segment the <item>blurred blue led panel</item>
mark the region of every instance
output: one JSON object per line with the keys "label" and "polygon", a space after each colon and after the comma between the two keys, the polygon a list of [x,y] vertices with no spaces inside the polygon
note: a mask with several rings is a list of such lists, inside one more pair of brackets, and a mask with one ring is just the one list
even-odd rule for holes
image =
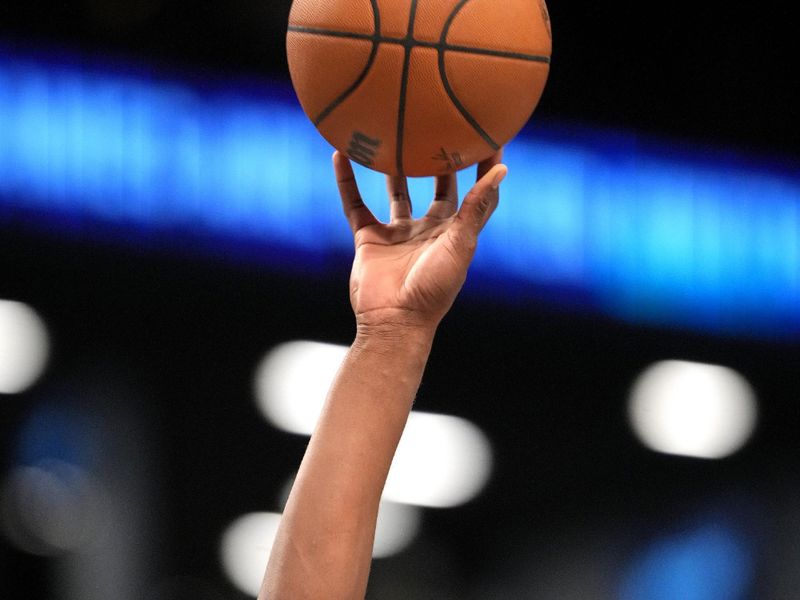
{"label": "blurred blue led panel", "polygon": [[633,563],[623,582],[619,600],[743,600],[749,597],[754,574],[752,551],[745,541],[738,533],[721,526],[708,525],[699,529],[661,541],[655,544]]}
{"label": "blurred blue led panel", "polygon": [[[299,108],[287,84],[180,79],[125,65],[106,65],[11,52],[0,47],[0,225],[34,224],[59,234],[224,254],[235,260],[258,260],[274,267],[304,270],[334,263],[346,266],[352,247],[349,230],[342,218],[330,163],[331,150]],[[740,335],[800,338],[800,177],[796,168],[719,152],[686,149],[629,135],[552,126],[531,128],[509,146],[506,158],[512,173],[504,186],[501,206],[483,236],[467,290],[519,302],[544,301],[593,310],[632,322]],[[380,218],[387,218],[383,177],[359,168],[362,193]],[[416,214],[421,214],[433,189],[430,180],[412,181]],[[463,193],[469,187],[471,172],[459,175]]]}
{"label": "blurred blue led panel", "polygon": [[89,418],[86,414],[64,403],[52,402],[36,406],[23,422],[19,430],[14,459],[15,464],[22,466],[34,466],[52,462],[58,462],[88,468],[97,449],[94,443]]}

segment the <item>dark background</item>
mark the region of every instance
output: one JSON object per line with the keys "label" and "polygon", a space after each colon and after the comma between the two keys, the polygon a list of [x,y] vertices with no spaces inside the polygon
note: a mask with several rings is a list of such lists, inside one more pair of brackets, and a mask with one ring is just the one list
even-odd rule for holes
{"label": "dark background", "polygon": [[[535,304],[522,308],[473,299],[459,302],[441,328],[417,405],[418,409],[461,415],[481,425],[494,444],[497,466],[486,492],[464,508],[425,512],[423,534],[403,555],[375,563],[370,595],[376,598],[613,598],[622,566],[646,541],[689,527],[702,516],[733,523],[749,533],[759,556],[751,590],[753,598],[798,598],[795,575],[800,531],[797,430],[800,424],[799,345],[625,325],[605,318]],[[250,401],[253,364],[276,342],[300,338],[347,344],[354,334],[346,293],[347,269],[336,269],[311,277],[278,275],[262,268],[63,240],[54,235],[0,228],[0,297],[21,299],[37,307],[51,327],[55,350],[47,377],[26,395],[0,399],[0,448],[12,449],[19,426],[42,394],[69,395],[110,379],[144,402],[136,408],[146,433],[155,492],[147,514],[158,526],[149,561],[153,581],[185,582],[164,587],[164,598],[240,598],[221,573],[217,553],[218,534],[230,520],[243,512],[278,509],[278,489],[298,466],[306,440],[267,428]],[[662,137],[671,143],[731,147],[767,156],[800,157],[800,130],[797,61],[800,41],[789,3],[619,3],[551,2],[555,49],[550,80],[534,119],[621,129]],[[45,48],[151,62],[165,69],[203,74],[286,78],[284,34],[290,3],[282,0],[211,2],[88,0],[81,2],[6,2],[0,5],[0,42],[21,48]],[[755,437],[744,451],[720,463],[670,457],[644,450],[628,431],[624,402],[633,378],[649,363],[670,358],[729,365],[746,376],[759,394],[762,418]],[[57,598],[57,569],[49,559],[30,556],[0,543],[0,595],[4,600]]]}

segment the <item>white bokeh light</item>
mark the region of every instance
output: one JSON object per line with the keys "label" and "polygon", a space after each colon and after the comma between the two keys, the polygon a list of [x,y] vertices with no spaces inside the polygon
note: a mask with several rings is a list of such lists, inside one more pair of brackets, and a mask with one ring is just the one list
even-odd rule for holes
{"label": "white bokeh light", "polygon": [[483,432],[471,422],[457,417],[417,412],[412,412],[401,439],[388,476],[383,497],[392,501],[430,507],[450,507],[462,504],[474,498],[482,489],[488,480],[492,465],[492,453],[489,441]]}
{"label": "white bokeh light", "polygon": [[739,450],[751,436],[757,422],[757,403],[753,389],[742,375],[727,367],[682,361],[671,360],[656,363],[644,371],[633,385],[629,400],[629,417],[632,428],[643,444],[652,449],[663,453],[710,459],[724,458]]}
{"label": "white bokeh light", "polygon": [[330,386],[347,352],[348,347],[309,341],[294,341],[277,346],[262,360],[257,369],[255,379],[255,394],[259,408],[268,420],[276,427],[293,433],[310,435],[313,431],[322,409]]}
{"label": "white bokeh light", "polygon": [[383,500],[380,504],[373,548],[373,558],[386,558],[397,554],[405,549],[414,539],[421,528],[422,510],[415,506]]}
{"label": "white bokeh light", "polygon": [[92,549],[100,543],[109,532],[110,517],[109,508],[98,481],[88,472],[76,466],[59,461],[46,461],[34,466],[20,466],[11,471],[0,494],[0,523],[8,539],[24,552],[46,556],[55,556]]}
{"label": "white bokeh light", "polygon": [[49,352],[49,340],[45,324],[39,315],[29,306],[22,303],[0,299],[0,394],[15,394],[23,392],[37,380],[45,368]]}
{"label": "white bokeh light", "polygon": [[235,520],[224,532],[221,540],[220,555],[224,571],[233,585],[243,593],[257,598],[265,572],[266,567],[280,523],[281,515],[276,513],[264,512],[247,514]]}

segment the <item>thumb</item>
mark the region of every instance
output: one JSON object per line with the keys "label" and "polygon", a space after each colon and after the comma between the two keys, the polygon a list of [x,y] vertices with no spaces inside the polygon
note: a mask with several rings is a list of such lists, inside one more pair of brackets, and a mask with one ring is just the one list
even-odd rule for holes
{"label": "thumb", "polygon": [[501,164],[495,166],[478,181],[466,196],[452,226],[455,234],[473,244],[477,242],[477,238],[480,233],[499,204],[499,186],[508,173],[508,168]]}

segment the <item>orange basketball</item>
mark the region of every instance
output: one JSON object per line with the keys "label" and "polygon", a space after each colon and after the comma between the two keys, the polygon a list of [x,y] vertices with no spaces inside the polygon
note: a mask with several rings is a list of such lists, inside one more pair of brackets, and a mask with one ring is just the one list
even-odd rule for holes
{"label": "orange basketball", "polygon": [[390,175],[429,176],[454,172],[487,158],[513,138],[531,117],[544,89],[549,70],[552,43],[549,18],[544,0],[294,0],[289,18],[287,49],[292,82],[305,112],[328,142],[358,163]]}

